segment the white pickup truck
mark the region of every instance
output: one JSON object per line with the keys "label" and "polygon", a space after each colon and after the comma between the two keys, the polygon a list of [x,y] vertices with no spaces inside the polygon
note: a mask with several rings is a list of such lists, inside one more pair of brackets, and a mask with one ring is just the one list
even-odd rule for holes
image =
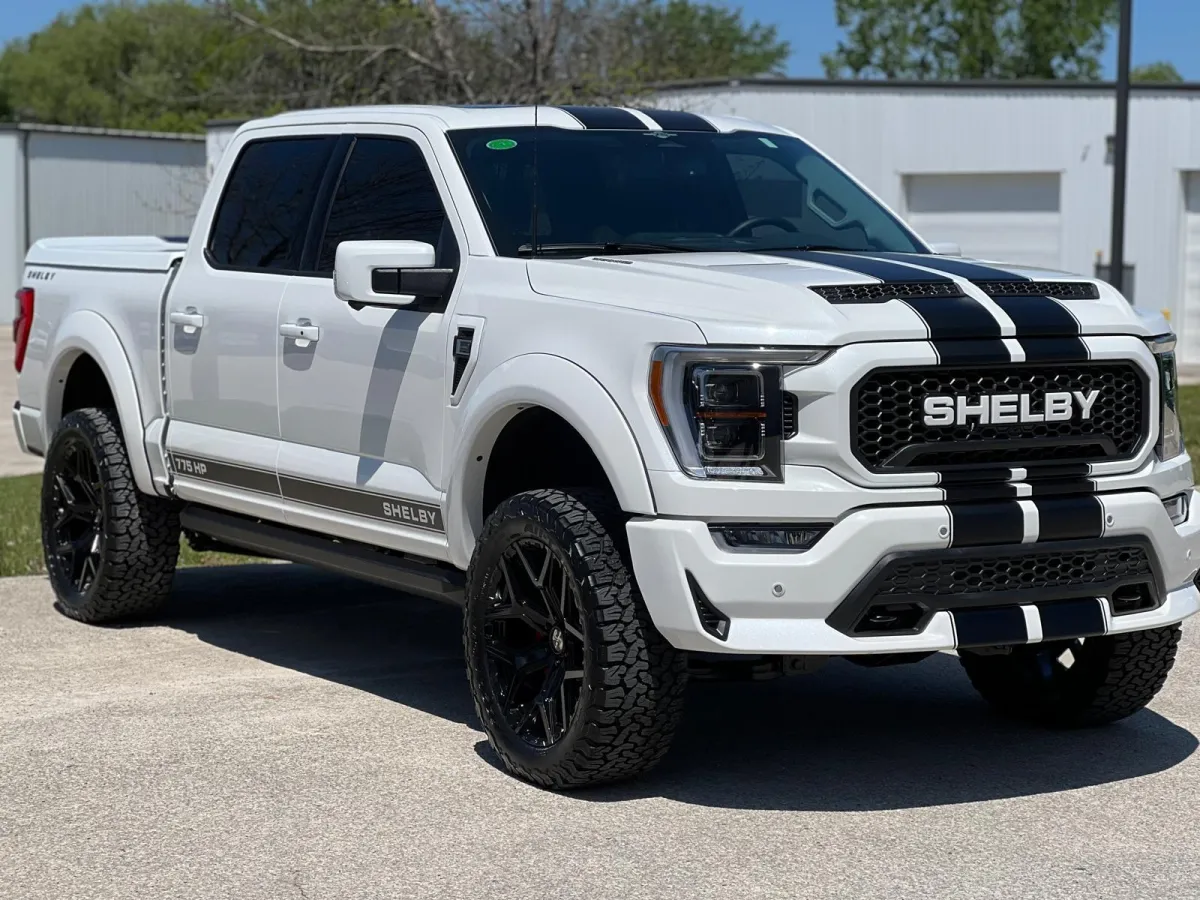
{"label": "white pickup truck", "polygon": [[1173,338],[1162,318],[1142,316],[1102,281],[937,254],[864,187],[791,131],[740,119],[628,108],[372,108],[289,113],[242,126],[225,153],[187,241],[149,237],[42,240],[28,252],[16,326],[20,402],[12,413],[21,446],[45,457],[43,532],[49,577],[65,614],[89,623],[149,615],[169,596],[181,532],[193,543],[303,562],[463,604],[466,666],[481,724],[510,772],[539,784],[562,789],[638,774],[664,755],[681,714],[687,676],[739,659],[753,671],[804,671],[833,656],[875,666],[955,649],[977,690],[1004,713],[1065,727],[1114,721],[1141,709],[1162,685],[1173,662],[1182,620],[1197,610],[1200,522],[1176,409]]}

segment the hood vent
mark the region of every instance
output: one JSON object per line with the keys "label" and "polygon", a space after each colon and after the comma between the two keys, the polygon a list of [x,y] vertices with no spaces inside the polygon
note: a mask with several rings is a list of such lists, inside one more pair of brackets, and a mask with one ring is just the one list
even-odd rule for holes
{"label": "hood vent", "polygon": [[950,281],[936,282],[893,282],[839,285],[824,285],[812,286],[811,290],[817,293],[830,303],[881,303],[896,299],[924,297],[955,297],[964,296],[957,283]]}
{"label": "hood vent", "polygon": [[980,281],[975,284],[989,296],[1025,296],[1048,297],[1058,299],[1068,299],[1091,300],[1099,299],[1099,290],[1095,284],[1087,282],[1012,281]]}

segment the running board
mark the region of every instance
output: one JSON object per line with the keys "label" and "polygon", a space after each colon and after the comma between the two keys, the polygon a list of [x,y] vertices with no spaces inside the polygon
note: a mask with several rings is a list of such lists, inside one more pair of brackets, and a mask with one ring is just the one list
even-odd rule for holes
{"label": "running board", "polygon": [[465,575],[456,569],[427,562],[415,561],[409,556],[356,542],[339,540],[273,523],[195,505],[188,505],[181,511],[180,519],[182,527],[226,544],[267,556],[309,565],[438,600],[461,605],[465,602]]}

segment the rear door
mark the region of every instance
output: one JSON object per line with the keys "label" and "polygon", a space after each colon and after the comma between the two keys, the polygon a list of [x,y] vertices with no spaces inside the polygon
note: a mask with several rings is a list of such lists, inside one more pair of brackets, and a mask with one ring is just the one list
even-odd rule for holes
{"label": "rear door", "polygon": [[280,304],[278,374],[281,438],[278,471],[289,524],[435,557],[446,554],[441,504],[443,420],[448,401],[446,380],[449,352],[445,299],[402,309],[353,308],[334,295],[332,275],[337,244],[350,240],[416,240],[436,246],[438,268],[458,268],[460,235],[444,200],[445,188],[427,140],[417,129],[395,126],[382,133],[355,135],[331,202],[314,261],[314,271],[293,277]]}
{"label": "rear door", "polygon": [[314,204],[338,137],[318,135],[245,141],[231,149],[235,160],[213,215],[210,234],[195,237],[167,297],[165,330],[169,420],[166,439],[177,494],[182,498],[272,518],[282,517],[275,469],[280,437],[276,379],[279,305],[292,274],[299,269]]}

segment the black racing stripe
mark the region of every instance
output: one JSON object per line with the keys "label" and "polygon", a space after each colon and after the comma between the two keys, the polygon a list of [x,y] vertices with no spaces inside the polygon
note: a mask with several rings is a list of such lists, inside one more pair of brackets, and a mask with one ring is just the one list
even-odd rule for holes
{"label": "black racing stripe", "polygon": [[784,250],[755,251],[763,255],[771,255],[794,259],[838,268],[877,278],[885,282],[953,282],[948,278],[942,278],[909,266],[861,254],[824,251]]}
{"label": "black racing stripe", "polygon": [[1067,363],[1072,362],[1087,361],[1089,357],[1086,345],[1080,337],[1059,337],[1057,338],[1022,338],[1018,340],[1024,352],[1027,362],[1053,363],[1058,362]]}
{"label": "black racing stripe", "polygon": [[649,117],[664,130],[673,131],[718,132],[717,128],[709,122],[700,116],[689,112],[672,110],[644,109],[639,108],[638,111]]}
{"label": "black racing stripe", "polygon": [[278,497],[280,492],[279,483],[275,474],[269,471],[217,461],[191,455],[171,452],[171,468],[177,476],[221,484],[227,486]]}
{"label": "black racing stripe", "polygon": [[1088,539],[1101,537],[1104,529],[1104,516],[1102,504],[1095,496],[1084,495],[1071,497],[1038,497],[1033,501],[1037,509],[1039,525],[1038,541],[1046,541]]}
{"label": "black racing stripe", "polygon": [[949,504],[1000,500],[1017,497],[1017,488],[1009,482],[1011,471],[1007,468],[992,468],[941,473],[939,485],[943,489],[945,501]]}
{"label": "black racing stripe", "polygon": [[406,499],[281,475],[279,481],[283,496],[287,499],[336,511],[363,516],[440,533],[444,531],[441,512],[438,507]]}
{"label": "black racing stripe", "polygon": [[958,647],[991,646],[1026,643],[1029,637],[1022,610],[1016,606],[978,609],[952,610]]}
{"label": "black racing stripe", "polygon": [[879,252],[873,255],[883,258],[906,262],[967,279],[971,281],[983,280],[998,281],[1028,281],[1033,279],[1012,272],[986,265],[956,258],[929,254],[918,254],[891,252]]}
{"label": "black racing stripe", "polygon": [[930,339],[935,342],[969,338],[1001,338],[1001,330],[999,322],[983,305],[973,298],[963,296],[958,297],[924,298],[907,298],[901,301],[909,306],[922,318],[928,328]]}
{"label": "black racing stripe", "polygon": [[1095,636],[1105,634],[1104,616],[1098,600],[1091,598],[1038,604],[1037,608],[1040,616],[1043,635],[1043,640],[1051,640]]}
{"label": "black racing stripe", "polygon": [[955,340],[934,342],[934,346],[939,358],[939,363],[943,365],[958,364],[1006,364],[1011,362],[1011,355],[1007,346],[999,338],[989,340]]}
{"label": "black racing stripe", "polygon": [[639,118],[627,110],[613,107],[562,106],[558,108],[568,113],[580,121],[586,129],[617,130],[637,130],[644,131],[650,129]]}
{"label": "black racing stripe", "polygon": [[1090,470],[1088,464],[1080,464],[1062,464],[1032,467],[1028,469],[1026,478],[1034,497],[1086,494],[1094,493],[1096,484],[1088,477]]}
{"label": "black racing stripe", "polygon": [[992,300],[1013,320],[1018,338],[1035,337],[1064,337],[1077,336],[1081,333],[1078,321],[1060,302],[1048,297],[1014,296],[1010,297],[996,297]]}
{"label": "black racing stripe", "polygon": [[1024,515],[1017,501],[948,505],[951,519],[951,547],[979,546],[997,544],[1021,543],[1024,536]]}

